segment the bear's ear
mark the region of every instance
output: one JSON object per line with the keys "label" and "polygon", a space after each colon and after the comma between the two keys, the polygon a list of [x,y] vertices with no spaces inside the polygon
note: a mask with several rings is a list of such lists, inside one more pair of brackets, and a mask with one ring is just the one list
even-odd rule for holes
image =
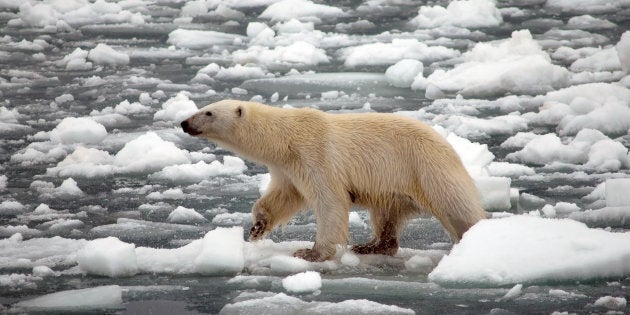
{"label": "bear's ear", "polygon": [[237,113],[235,114],[239,117],[242,117],[243,113],[243,108],[240,106],[238,106],[235,112]]}

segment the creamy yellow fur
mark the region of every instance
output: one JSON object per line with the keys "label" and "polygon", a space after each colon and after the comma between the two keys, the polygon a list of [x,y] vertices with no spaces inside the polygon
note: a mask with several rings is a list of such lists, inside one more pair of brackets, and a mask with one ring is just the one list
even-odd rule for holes
{"label": "creamy yellow fur", "polygon": [[[309,207],[314,211],[318,225],[315,245],[312,250],[299,251],[295,255],[310,260],[326,260],[334,255],[337,244],[346,244],[348,237],[348,212],[352,203],[366,207],[370,212],[375,235],[372,243],[378,243],[382,233],[396,238],[406,220],[415,215],[428,212],[437,217],[454,240],[458,241],[467,229],[485,217],[475,185],[455,152],[445,139],[424,123],[394,114],[329,114],[313,109],[283,109],[250,102],[224,100],[205,107],[186,121],[187,126],[206,138],[247,159],[268,166],[271,176],[271,183],[267,192],[252,206],[255,222],[261,220],[265,235],[279,224],[284,224],[300,210]],[[395,248],[387,253],[393,254],[397,248],[397,242]]]}

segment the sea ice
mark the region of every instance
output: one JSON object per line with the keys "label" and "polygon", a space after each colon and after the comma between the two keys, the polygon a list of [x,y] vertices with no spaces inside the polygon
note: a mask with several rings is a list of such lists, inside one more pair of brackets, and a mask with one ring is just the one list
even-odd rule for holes
{"label": "sea ice", "polygon": [[98,239],[88,242],[83,248],[77,252],[77,261],[80,269],[86,273],[112,277],[131,276],[137,273],[138,269],[134,244],[125,243],[114,237]]}
{"label": "sea ice", "polygon": [[626,73],[630,73],[630,31],[625,31],[622,35],[620,40],[615,47],[617,51],[622,70]]}
{"label": "sea ice", "polygon": [[630,254],[630,250],[626,245],[630,240],[628,233],[616,233],[587,228],[584,224],[568,219],[548,219],[522,215],[499,219],[482,220],[465,233],[463,238],[428,276],[430,280],[443,285],[488,286],[500,286],[519,283],[543,283],[551,281],[580,281],[612,277],[620,277],[630,274],[630,262],[624,258]]}
{"label": "sea ice", "polygon": [[189,99],[186,93],[180,92],[175,96],[171,98],[162,104],[162,109],[154,114],[154,120],[164,120],[173,122],[177,124],[186,119],[198,111],[197,105],[193,101]]}
{"label": "sea ice", "polygon": [[345,16],[347,15],[339,8],[321,4],[317,4],[307,0],[283,0],[268,6],[259,16],[260,18],[267,19],[274,21],[286,21],[295,18],[318,19],[325,19],[327,20]]}
{"label": "sea ice", "polygon": [[208,179],[217,176],[232,176],[242,174],[247,168],[244,161],[238,157],[230,156],[223,156],[223,163],[216,161],[209,163],[202,161],[200,161],[195,164],[185,164],[166,166],[160,171],[155,173],[150,176],[152,178],[182,183],[193,183]]}
{"label": "sea ice", "polygon": [[630,207],[630,179],[626,178],[617,178],[615,179],[607,179],[605,183],[605,192],[606,206],[611,207],[622,207],[620,206]]}
{"label": "sea ice", "polygon": [[312,271],[306,271],[294,275],[288,276],[282,280],[282,285],[287,292],[301,294],[314,292],[320,289],[322,285],[322,281],[321,276],[318,272]]}
{"label": "sea ice", "polygon": [[54,129],[49,132],[50,138],[54,143],[70,144],[77,143],[94,144],[99,143],[107,136],[107,132],[104,126],[97,122],[91,119],[83,117],[76,118],[74,117],[67,117],[62,120]]}
{"label": "sea ice", "polygon": [[29,300],[21,301],[15,304],[15,307],[30,310],[43,310],[50,311],[54,310],[75,311],[85,311],[91,309],[118,308],[122,308],[122,289],[117,285],[112,285],[108,286],[104,286],[82,289],[62,291],[44,295]]}
{"label": "sea ice", "polygon": [[347,300],[335,303],[331,302],[306,302],[298,298],[279,293],[275,295],[271,296],[246,300],[225,305],[219,314],[240,314],[252,311],[271,314],[353,314],[415,314],[414,310],[399,307],[394,305],[386,305],[367,300]]}
{"label": "sea ice", "polygon": [[193,209],[179,206],[171,212],[168,216],[167,221],[173,223],[199,223],[208,221],[203,216]]}
{"label": "sea ice", "polygon": [[242,41],[246,38],[241,35],[210,31],[178,29],[170,32],[167,42],[180,48],[197,49],[206,49],[211,48],[216,45],[220,46],[223,45],[231,45],[238,41]]}
{"label": "sea ice", "polygon": [[608,309],[617,310],[625,308],[627,303],[626,299],[623,297],[619,297],[605,296],[599,298],[594,302],[593,306],[603,307]]}
{"label": "sea ice", "polygon": [[118,66],[125,65],[129,64],[130,59],[128,55],[122,52],[116,51],[111,47],[103,43],[99,43],[96,47],[90,50],[87,58],[97,64],[101,65]]}
{"label": "sea ice", "polygon": [[511,208],[510,193],[510,189],[511,179],[506,177],[474,177],[476,187],[477,187],[483,208],[489,211],[493,210],[498,211],[506,210]]}
{"label": "sea ice", "polygon": [[442,91],[459,93],[465,96],[479,96],[503,94],[508,92],[526,94],[538,94],[564,87],[569,84],[569,73],[565,68],[552,64],[549,56],[532,37],[529,30],[514,31],[511,38],[504,41],[476,44],[474,48],[463,55],[464,62],[456,65],[453,69],[449,70],[438,69],[426,78],[418,76],[412,85],[412,89],[427,89],[430,85]]}
{"label": "sea ice", "polygon": [[395,64],[389,67],[388,68],[385,73],[385,78],[386,76],[388,82],[394,86],[404,88],[409,88],[413,82],[415,77],[423,72],[423,65],[420,61],[412,59],[402,59]]}
{"label": "sea ice", "polygon": [[242,64],[246,64],[250,63],[260,65],[270,69],[282,69],[291,67],[308,66],[316,65],[322,63],[329,63],[329,59],[324,50],[316,47],[312,44],[304,41],[298,41],[286,46],[277,46],[273,48],[255,45],[243,50],[238,50],[232,53],[232,58],[235,63]]}
{"label": "sea ice", "polygon": [[416,39],[394,39],[389,43],[384,43],[380,42],[343,48],[338,51],[339,58],[344,61],[344,65],[351,68],[359,66],[370,65],[392,65],[404,59],[410,59],[419,60],[423,62],[430,62],[458,57],[461,54],[456,50],[441,46],[431,47]]}
{"label": "sea ice", "polygon": [[462,1],[451,1],[446,8],[437,5],[433,6],[421,6],[416,17],[409,22],[413,25],[422,28],[432,28],[447,25],[457,26],[467,28],[472,28],[495,27],[500,25],[503,21],[501,13],[496,7],[494,0],[464,0]]}
{"label": "sea ice", "polygon": [[195,271],[201,274],[208,275],[233,275],[241,272],[244,266],[245,262],[243,250],[244,246],[243,233],[243,228],[239,226],[230,228],[217,228],[207,233],[203,240],[203,247],[201,251],[194,261],[195,267]]}

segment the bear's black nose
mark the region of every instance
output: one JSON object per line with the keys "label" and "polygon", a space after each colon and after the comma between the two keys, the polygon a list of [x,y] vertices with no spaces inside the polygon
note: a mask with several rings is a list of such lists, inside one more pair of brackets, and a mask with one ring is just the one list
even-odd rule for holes
{"label": "bear's black nose", "polygon": [[201,134],[201,132],[197,130],[190,126],[187,120],[181,122],[181,126],[184,132],[185,132],[193,136],[195,136]]}

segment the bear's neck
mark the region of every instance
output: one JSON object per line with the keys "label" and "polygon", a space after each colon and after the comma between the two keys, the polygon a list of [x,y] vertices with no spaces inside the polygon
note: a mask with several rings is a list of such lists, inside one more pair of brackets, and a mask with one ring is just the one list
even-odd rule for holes
{"label": "bear's neck", "polygon": [[282,114],[286,114],[283,109],[270,115],[265,115],[257,116],[236,132],[234,139],[225,145],[227,148],[246,159],[256,163],[268,166],[285,166],[292,162],[292,144],[293,140],[291,134],[295,127],[294,119]]}

